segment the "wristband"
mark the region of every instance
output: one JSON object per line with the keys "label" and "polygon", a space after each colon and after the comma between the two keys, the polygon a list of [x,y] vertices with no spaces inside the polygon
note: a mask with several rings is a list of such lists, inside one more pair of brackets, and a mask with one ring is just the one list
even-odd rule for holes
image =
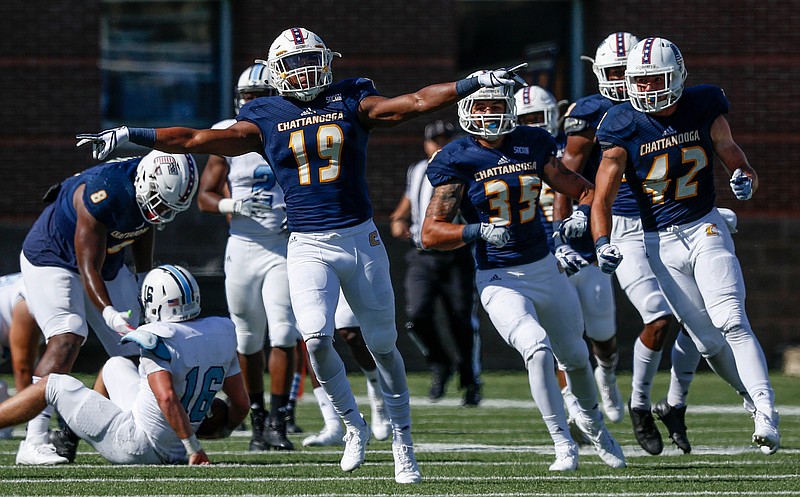
{"label": "wristband", "polygon": [[462,240],[467,244],[468,244],[476,240],[480,237],[480,230],[481,226],[480,223],[471,224],[465,225],[462,231]]}
{"label": "wristband", "polygon": [[200,443],[195,434],[193,434],[187,438],[181,439],[181,443],[182,442],[186,451],[187,455],[191,456],[193,454],[201,451],[202,447]]}
{"label": "wristband", "polygon": [[135,144],[151,148],[155,147],[156,137],[156,130],[153,128],[128,128],[129,136],[129,141]]}
{"label": "wristband", "polygon": [[558,247],[562,245],[567,244],[563,237],[560,233],[560,228],[563,220],[557,220],[552,222],[552,226],[553,234],[552,238],[554,247]]}
{"label": "wristband", "polygon": [[481,88],[480,84],[477,77],[468,78],[462,79],[456,82],[456,91],[459,97],[464,97],[475,92],[476,91]]}
{"label": "wristband", "polygon": [[579,204],[576,209],[579,211],[583,212],[586,216],[588,219],[590,212],[590,204]]}
{"label": "wristband", "polygon": [[218,211],[222,214],[233,214],[234,212],[235,201],[231,198],[221,198],[218,203]]}
{"label": "wristband", "polygon": [[610,240],[608,236],[600,236],[595,243],[595,249],[598,249],[603,246],[606,245],[610,244]]}

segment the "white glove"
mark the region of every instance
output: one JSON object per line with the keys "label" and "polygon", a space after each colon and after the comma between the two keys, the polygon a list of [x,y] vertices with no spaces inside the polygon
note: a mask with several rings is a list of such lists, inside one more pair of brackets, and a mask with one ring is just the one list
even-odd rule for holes
{"label": "white glove", "polygon": [[598,265],[602,272],[609,274],[613,274],[623,259],[623,257],[617,246],[606,243],[596,248],[596,252],[598,261]]}
{"label": "white glove", "polygon": [[510,233],[506,227],[487,223],[481,223],[480,230],[480,236],[487,242],[499,248],[505,246],[509,239]]}
{"label": "white glove", "polygon": [[735,170],[730,180],[730,186],[737,199],[744,201],[749,200],[753,195],[752,179],[743,172],[741,168]]}
{"label": "white glove", "polygon": [[585,213],[580,210],[575,210],[573,213],[562,221],[559,230],[560,235],[563,239],[576,238],[583,236],[588,226],[588,219]]}
{"label": "white glove", "polygon": [[271,210],[271,207],[257,197],[252,196],[236,200],[225,198],[221,199],[218,204],[218,209],[220,213],[227,214],[237,214],[252,218],[258,218],[266,216]]}
{"label": "white glove", "polygon": [[513,86],[515,82],[513,73],[510,73],[506,68],[499,68],[501,69],[492,70],[477,76],[479,84],[483,87],[488,88],[492,88],[504,86]]}
{"label": "white glove", "polygon": [[93,154],[93,158],[100,160],[105,159],[113,150],[129,141],[129,131],[126,125],[125,126],[103,131],[97,134],[79,134],[75,136],[79,141],[76,146],[81,146],[88,143],[92,143]]}
{"label": "white glove", "polygon": [[132,311],[129,310],[121,312],[116,310],[113,306],[107,306],[103,309],[102,316],[106,323],[109,327],[120,335],[123,336],[131,331],[132,331],[136,328],[129,323],[132,316]]}
{"label": "white glove", "polygon": [[555,251],[555,256],[557,259],[560,267],[570,276],[578,272],[583,267],[589,265],[589,262],[584,259],[580,254],[567,244],[564,244],[557,247]]}

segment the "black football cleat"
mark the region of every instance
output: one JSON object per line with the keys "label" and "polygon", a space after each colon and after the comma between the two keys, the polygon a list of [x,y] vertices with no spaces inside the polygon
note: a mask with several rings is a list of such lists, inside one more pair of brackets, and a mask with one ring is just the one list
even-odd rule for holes
{"label": "black football cleat", "polygon": [[267,424],[264,428],[262,435],[262,439],[269,449],[290,451],[294,450],[294,445],[286,436],[285,409],[280,409],[277,416],[273,417],[271,415]]}
{"label": "black football cleat", "polygon": [[652,455],[657,455],[661,453],[663,449],[663,444],[661,435],[654,421],[653,413],[646,409],[632,408],[629,400],[628,408],[635,438],[641,447],[647,452]]}
{"label": "black football cleat", "polygon": [[263,441],[263,433],[265,428],[267,413],[264,409],[251,409],[250,415],[252,427],[252,434],[249,446],[249,451],[265,451],[269,449],[269,446]]}
{"label": "black football cleat", "polygon": [[685,455],[691,453],[691,445],[688,439],[685,421],[686,406],[678,408],[669,405],[666,399],[662,399],[652,410],[660,420],[667,428],[669,433],[669,437],[675,445],[682,450]]}

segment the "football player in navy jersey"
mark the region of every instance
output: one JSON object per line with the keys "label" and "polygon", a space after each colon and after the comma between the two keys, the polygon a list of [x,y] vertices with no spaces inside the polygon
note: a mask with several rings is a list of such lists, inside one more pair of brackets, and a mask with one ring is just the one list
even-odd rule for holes
{"label": "football player in navy jersey", "polygon": [[[616,381],[616,369],[618,361],[618,349],[616,335],[616,317],[613,287],[610,277],[597,268],[591,235],[588,231],[581,239],[566,240],[556,236],[556,254],[567,272],[574,275],[570,278],[579,293],[586,323],[586,336],[590,341],[597,366],[594,372],[606,416],[613,422],[621,421],[624,411],[622,396]],[[598,79],[600,93],[579,99],[570,108],[565,119],[565,131],[568,136],[567,143],[562,160],[565,166],[593,182],[599,158],[599,151],[594,140],[596,125],[610,107],[627,99],[623,80],[625,64],[628,52],[639,39],[627,32],[617,32],[606,37],[596,50],[595,58],[583,57],[593,62],[593,69]],[[554,230],[558,228],[560,221],[573,213],[573,201],[566,196],[556,193],[553,206]]]}
{"label": "football player in navy jersey", "polygon": [[[577,421],[582,431],[588,435],[604,462],[613,467],[625,467],[625,460],[621,448],[605,427],[597,402],[597,392],[591,372],[588,349],[582,337],[584,325],[577,294],[549,249],[537,202],[543,180],[554,189],[578,199],[582,207],[588,207],[593,195],[593,185],[564,167],[557,157],[556,142],[547,130],[540,127],[516,126],[515,100],[511,88],[485,88],[461,100],[458,107],[460,125],[470,135],[447,144],[431,160],[426,173],[435,190],[422,228],[422,243],[427,248],[450,250],[475,242],[476,282],[482,303],[501,336],[522,355],[528,373],[531,392],[555,445],[556,459],[549,469],[555,471],[575,470],[578,465],[578,447],[570,435],[559,387],[554,374],[555,356],[566,372],[571,388],[581,407]],[[578,237],[587,226],[576,226],[568,219],[563,222],[564,231]],[[460,210],[468,225],[451,223]]]}
{"label": "football player in navy jersey", "polygon": [[[135,344],[120,344],[120,337],[139,325],[137,281],[123,263],[125,247],[130,246],[137,271],[142,275],[153,265],[154,229],[170,222],[177,213],[189,208],[198,183],[198,174],[192,157],[155,151],[143,157],[114,160],[95,166],[63,181],[53,201],[38,218],[24,240],[20,262],[27,293],[27,303],[46,339],[47,346],[34,372],[34,383],[48,373],[69,373],[91,326],[109,356],[137,356]],[[20,464],[63,464],[69,460],[59,455],[47,438],[52,406],[29,422],[26,439],[21,442],[16,461]]]}
{"label": "football player in navy jersey", "polygon": [[340,285],[362,328],[364,338],[378,365],[386,404],[394,430],[393,450],[397,483],[416,483],[422,480],[413,450],[408,389],[403,361],[397,349],[393,291],[386,252],[373,221],[365,174],[367,141],[373,128],[394,126],[424,114],[444,108],[483,87],[513,86],[515,74],[506,68],[454,82],[431,85],[412,93],[390,98],[379,96],[371,79],[355,78],[334,83],[330,66],[335,55],[314,32],[298,27],[284,30],[271,45],[266,62],[270,82],[280,96],[258,98],[244,106],[237,117],[237,123],[223,130],[199,130],[181,127],[153,129],[119,127],[96,134],[78,135],[79,145],[92,142],[95,157],[102,158],[126,140],[170,152],[201,153],[234,156],[250,152],[260,153],[268,160],[285,195],[290,236],[288,248],[288,273],[292,306],[317,376],[347,427],[345,451],[340,465],[344,471],[351,471],[362,465],[370,432],[357,407],[340,358],[333,347],[334,316]]}
{"label": "football player in navy jersey", "polygon": [[[639,208],[649,263],[667,300],[704,357],[713,365],[716,372],[735,388],[740,377],[755,407],[753,440],[765,454],[773,453],[779,448],[778,414],[774,407],[774,396],[763,351],[748,321],[744,306],[745,286],[728,225],[715,207],[713,157],[718,157],[731,176],[730,185],[738,200],[749,200],[758,185],[758,177],[732,136],[725,114],[730,106],[720,87],[706,85],[683,88],[687,73],[681,53],[674,44],[664,38],[650,37],[639,42],[630,52],[626,67],[625,82],[630,102],[610,108],[596,132],[604,153],[597,176],[597,194],[593,202],[591,222],[600,268],[612,273],[623,259],[619,249],[610,242],[613,204],[623,173]],[[726,340],[735,358],[735,368],[716,360]]]}

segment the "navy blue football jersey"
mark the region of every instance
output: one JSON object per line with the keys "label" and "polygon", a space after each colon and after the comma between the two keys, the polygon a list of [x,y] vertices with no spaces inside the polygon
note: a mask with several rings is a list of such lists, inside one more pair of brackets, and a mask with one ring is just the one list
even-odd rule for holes
{"label": "navy blue football jersey", "polygon": [[355,226],[372,218],[372,211],[366,180],[366,154],[369,132],[358,119],[358,106],[363,98],[378,94],[371,79],[358,78],[343,80],[330,86],[309,103],[279,96],[258,98],[244,105],[236,119],[252,122],[259,127],[264,145],[264,156],[272,167],[285,196],[289,231],[315,232]]}
{"label": "navy blue football jersey", "polygon": [[519,126],[505,136],[502,144],[498,149],[483,147],[471,136],[452,141],[434,156],[427,169],[427,176],[434,187],[454,180],[465,184],[465,192],[460,209],[467,223],[494,223],[508,226],[511,238],[504,247],[498,248],[480,239],[476,242],[476,260],[478,269],[486,269],[514,266],[534,262],[546,256],[549,251],[544,228],[539,214],[538,199],[542,185],[542,172],[544,167],[557,152],[557,145],[553,138],[545,129],[523,126]]}
{"label": "navy blue football jersey", "polygon": [[[611,100],[598,93],[577,100],[570,109],[564,123],[577,127],[574,132],[578,132],[587,129],[596,130],[606,112],[619,103]],[[612,214],[638,217],[639,213],[637,205],[624,177],[612,207]],[[597,139],[586,162],[582,175],[594,184],[596,174],[601,158],[601,150]],[[594,253],[593,244],[590,252]]]}
{"label": "navy blue football jersey", "polygon": [[145,221],[135,197],[134,178],[141,157],[111,161],[95,166],[65,180],[55,201],[46,208],[34,224],[23,242],[23,254],[34,266],[55,266],[78,272],[74,239],[77,220],[77,213],[73,204],[73,196],[78,187],[85,185],[81,199],[90,214],[106,227],[107,232],[105,260],[101,270],[102,277],[106,280],[114,279],[124,262],[124,249],[151,229],[151,225]]}
{"label": "navy blue football jersey", "polygon": [[707,214],[715,205],[713,166],[714,149],[709,130],[719,115],[727,113],[729,104],[721,89],[710,85],[701,85],[685,89],[674,113],[669,116],[659,117],[636,111],[628,102],[609,109],[597,132],[597,140],[626,148],[628,158],[625,175],[638,205],[644,231],[658,231],[673,225],[691,222]]}

